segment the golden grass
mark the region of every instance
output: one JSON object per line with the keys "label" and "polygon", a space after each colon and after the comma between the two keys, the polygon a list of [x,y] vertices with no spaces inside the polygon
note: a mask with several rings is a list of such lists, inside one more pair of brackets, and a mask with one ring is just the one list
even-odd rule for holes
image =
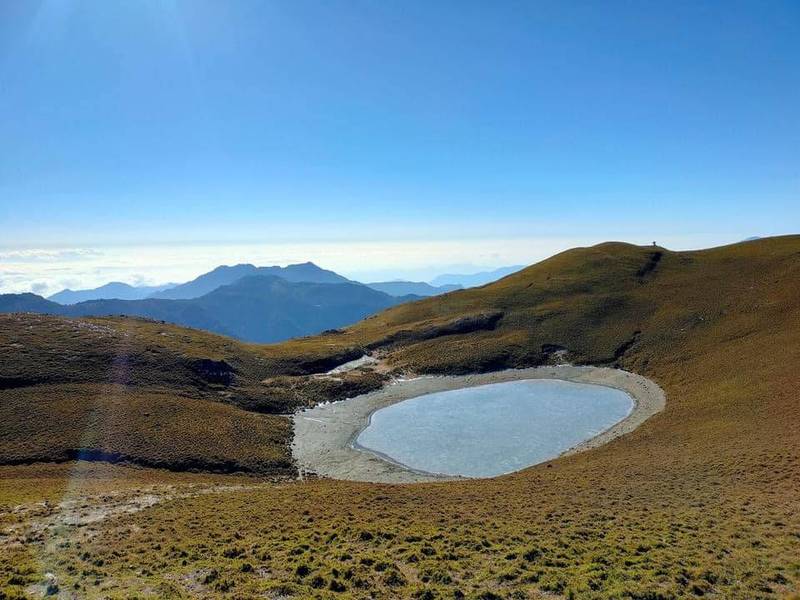
{"label": "golden grass", "polygon": [[[292,469],[288,448],[292,429],[288,418],[277,416],[314,403],[317,397],[341,398],[380,387],[383,378],[367,372],[350,374],[338,381],[318,381],[302,373],[348,360],[353,351],[329,350],[324,346],[291,360],[284,351],[276,347],[248,345],[208,333],[141,319],[109,318],[83,320],[30,314],[0,314],[0,464],[61,461],[78,457],[169,468],[230,472],[241,471],[280,474]],[[203,371],[208,361],[217,361],[231,370],[229,382]],[[288,385],[280,380],[289,373]],[[265,379],[280,383],[267,385]]]}
{"label": "golden grass", "polygon": [[71,461],[67,463],[39,463],[35,465],[0,465],[0,512],[9,513],[15,506],[43,502],[56,503],[67,497],[77,497],[87,495],[99,495],[164,485],[233,484],[237,482],[251,485],[255,480],[250,476],[222,475],[206,473],[171,472],[167,470],[132,466],[115,465],[102,462]]}
{"label": "golden grass", "polygon": [[39,585],[53,569],[50,553],[70,545],[76,531],[91,536],[99,520],[141,509],[157,501],[164,501],[170,498],[206,493],[210,490],[233,489],[260,484],[254,478],[245,476],[181,473],[137,467],[130,467],[80,461],[67,463],[8,466],[0,466],[0,581],[0,598],[38,597],[47,590],[47,584]]}
{"label": "golden grass", "polygon": [[3,392],[3,401],[0,405],[0,462],[7,464],[71,460],[75,459],[125,461],[174,470],[199,470],[219,472],[289,473],[293,468],[286,449],[291,440],[291,424],[285,418],[248,412],[220,403],[198,398],[186,398],[167,393],[132,389],[119,385],[68,384],[24,387]]}
{"label": "golden grass", "polygon": [[[37,560],[56,574],[59,587],[85,597],[185,597],[522,598],[555,597],[599,599],[768,598],[793,597],[800,581],[800,303],[800,236],[770,239],[700,252],[663,254],[653,269],[642,271],[658,249],[612,244],[570,251],[489,286],[397,307],[336,334],[267,348],[263,352],[302,362],[307,356],[380,342],[399,330],[416,331],[469,314],[501,310],[504,316],[494,329],[384,347],[387,359],[398,367],[426,371],[458,371],[547,361],[546,345],[565,347],[574,361],[615,363],[654,379],[667,393],[667,408],[632,433],[598,449],[497,479],[437,484],[390,486],[319,480],[176,499],[95,525],[90,535],[78,528],[63,531],[57,547],[32,544]],[[25,560],[5,560],[5,592],[11,597],[42,578]]]}

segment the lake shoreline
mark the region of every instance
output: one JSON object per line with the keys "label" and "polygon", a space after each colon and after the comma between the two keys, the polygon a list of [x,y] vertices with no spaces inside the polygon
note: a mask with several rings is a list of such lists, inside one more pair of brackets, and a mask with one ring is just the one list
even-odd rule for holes
{"label": "lake shoreline", "polygon": [[371,415],[377,410],[408,399],[431,393],[505,382],[530,379],[553,379],[606,386],[625,391],[633,400],[633,408],[627,416],[606,430],[558,455],[563,456],[595,448],[631,431],[665,408],[665,393],[653,382],[639,375],[617,369],[598,367],[564,365],[528,368],[459,376],[424,376],[416,378],[395,380],[379,390],[340,402],[322,405],[297,413],[293,417],[295,433],[292,445],[292,454],[301,473],[309,472],[336,479],[382,483],[406,483],[459,480],[465,478],[432,474],[409,468],[381,454],[359,446],[356,442],[357,437],[369,424]]}

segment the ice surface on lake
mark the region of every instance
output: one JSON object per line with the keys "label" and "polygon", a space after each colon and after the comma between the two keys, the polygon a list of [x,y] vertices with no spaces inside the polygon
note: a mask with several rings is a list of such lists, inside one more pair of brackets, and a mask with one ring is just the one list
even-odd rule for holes
{"label": "ice surface on lake", "polygon": [[538,379],[494,384],[429,394],[404,401],[379,410],[372,415],[370,425],[357,437],[357,444],[414,469],[441,474],[486,477],[512,472],[552,458],[611,427],[629,414],[633,406],[632,398],[624,392],[608,387],[555,380]]}

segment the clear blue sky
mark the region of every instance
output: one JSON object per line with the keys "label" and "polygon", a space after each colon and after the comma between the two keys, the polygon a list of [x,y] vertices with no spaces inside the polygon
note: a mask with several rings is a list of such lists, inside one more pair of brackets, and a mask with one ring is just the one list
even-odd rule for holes
{"label": "clear blue sky", "polygon": [[93,245],[346,239],[514,238],[558,235],[575,240],[617,238],[697,244],[800,230],[800,2],[642,2],[300,1],[130,0],[0,2],[0,243],[3,248],[89,247]]}

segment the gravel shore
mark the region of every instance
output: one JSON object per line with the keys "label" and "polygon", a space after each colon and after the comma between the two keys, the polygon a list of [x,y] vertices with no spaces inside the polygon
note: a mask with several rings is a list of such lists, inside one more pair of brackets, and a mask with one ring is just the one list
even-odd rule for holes
{"label": "gravel shore", "polygon": [[294,417],[294,436],[292,452],[302,474],[308,472],[336,479],[388,483],[408,483],[457,479],[412,470],[365,450],[355,448],[354,443],[360,432],[368,425],[370,416],[376,410],[407,399],[430,393],[523,379],[553,379],[609,386],[626,392],[634,399],[634,406],[630,414],[611,428],[565,452],[571,454],[595,448],[631,431],[665,407],[665,396],[660,387],[644,377],[618,369],[579,366],[553,366],[522,369],[513,369],[489,373],[458,376],[430,376],[394,381],[380,390],[340,402],[318,406],[298,413]]}

